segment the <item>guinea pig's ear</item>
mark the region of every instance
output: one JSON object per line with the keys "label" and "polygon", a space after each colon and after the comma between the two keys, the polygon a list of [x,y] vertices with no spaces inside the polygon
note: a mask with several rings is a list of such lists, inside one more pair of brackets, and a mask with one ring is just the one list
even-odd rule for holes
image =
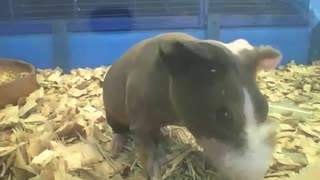
{"label": "guinea pig's ear", "polygon": [[210,72],[212,74],[211,68],[219,69],[219,71],[215,71],[214,75],[220,72],[224,72],[225,66],[230,56],[226,50],[221,45],[213,43],[207,43],[202,41],[192,40],[181,40],[177,41],[171,40],[173,41],[162,43],[159,47],[159,55],[161,59],[167,67],[170,73],[175,76],[180,75],[193,75],[194,72]]}
{"label": "guinea pig's ear", "polygon": [[260,46],[255,48],[251,50],[242,50],[240,53],[240,58],[241,56],[243,60],[248,62],[256,67],[256,71],[263,70],[268,71],[276,68],[280,63],[282,59],[282,55],[281,52],[275,49],[270,46]]}
{"label": "guinea pig's ear", "polygon": [[164,63],[172,75],[183,75],[191,70],[192,67],[196,62],[194,57],[196,56],[192,46],[195,46],[194,42],[186,42],[171,40],[173,41],[170,41],[164,42],[159,45],[159,54],[160,58]]}

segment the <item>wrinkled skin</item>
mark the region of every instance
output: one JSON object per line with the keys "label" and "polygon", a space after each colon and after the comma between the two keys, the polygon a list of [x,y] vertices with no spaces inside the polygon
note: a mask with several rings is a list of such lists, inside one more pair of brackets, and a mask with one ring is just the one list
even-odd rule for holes
{"label": "wrinkled skin", "polygon": [[[204,153],[218,169],[232,179],[237,180],[260,180],[264,175],[272,158],[273,142],[275,131],[275,125],[267,120],[268,106],[266,98],[261,94],[256,84],[256,73],[260,70],[271,70],[280,63],[281,53],[269,46],[253,47],[244,40],[235,41],[228,44],[210,40],[200,40],[184,33],[167,33],[140,42],[128,50],[119,60],[115,62],[106,75],[103,88],[103,97],[108,123],[114,131],[113,150],[115,154],[122,150],[125,140],[125,135],[131,131],[134,135],[134,140],[139,157],[145,170],[147,179],[160,179],[164,156],[164,152],[161,146],[161,127],[169,125],[183,125],[188,129],[204,149]],[[244,162],[248,166],[243,166]]]}

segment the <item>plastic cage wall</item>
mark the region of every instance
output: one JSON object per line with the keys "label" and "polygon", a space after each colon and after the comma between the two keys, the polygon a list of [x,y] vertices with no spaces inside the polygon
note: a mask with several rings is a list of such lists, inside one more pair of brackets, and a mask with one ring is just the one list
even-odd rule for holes
{"label": "plastic cage wall", "polygon": [[[60,19],[65,20],[69,31],[94,31],[154,29],[193,28],[202,28],[207,26],[210,15],[214,15],[215,20],[223,19],[220,23],[221,26],[259,26],[282,25],[303,25],[307,23],[307,16],[309,8],[309,0],[209,0],[116,0],[118,1],[110,0],[2,0],[0,8],[0,20],[4,23],[8,23],[6,28],[1,28],[0,31],[5,31],[5,33],[15,33],[19,31],[27,33],[32,32],[38,33],[51,31],[51,23]],[[24,28],[13,28],[14,25],[20,25]]]}
{"label": "plastic cage wall", "polygon": [[[262,43],[267,43],[275,46],[284,52],[285,63],[294,58],[303,62],[307,57],[308,42],[309,0],[172,0],[49,0],[1,0],[0,5],[0,57],[25,59],[40,68],[51,68],[57,66],[67,69],[79,67],[93,67],[112,63],[133,44],[142,39],[161,33],[171,31],[178,31],[185,32],[200,38],[220,39],[226,41],[241,37],[247,38],[255,45]],[[291,36],[300,43],[292,43]],[[289,49],[286,44],[295,44]],[[267,35],[269,39],[261,39]],[[279,26],[284,28],[279,30]]]}

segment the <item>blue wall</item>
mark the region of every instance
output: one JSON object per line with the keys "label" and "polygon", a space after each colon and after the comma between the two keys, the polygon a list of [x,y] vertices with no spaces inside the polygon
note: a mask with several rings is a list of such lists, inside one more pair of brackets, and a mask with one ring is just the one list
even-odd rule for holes
{"label": "blue wall", "polygon": [[32,35],[6,36],[0,36],[0,58],[8,58],[19,59],[27,61],[33,63],[36,67],[43,68],[53,67],[52,52],[52,40],[51,36],[47,34],[42,34],[36,35]]}
{"label": "blue wall", "polygon": [[[162,33],[171,31],[158,31],[153,31],[114,32],[86,33],[70,33],[69,43],[70,45],[70,64],[71,68],[86,67],[96,67],[102,65],[108,65],[113,62],[133,44],[143,39]],[[286,63],[293,59],[300,63],[306,63],[308,54],[307,50],[309,41],[308,37],[309,29],[308,27],[289,27],[287,28],[243,28],[221,29],[220,40],[228,42],[238,38],[244,38],[249,40],[253,45],[269,44],[281,50],[284,55],[283,63]],[[0,57],[21,59],[32,63],[38,68],[53,68],[52,47],[52,39],[51,35],[37,35],[4,36],[0,36]],[[188,33],[199,38],[203,39],[207,36],[205,30],[175,30]]]}
{"label": "blue wall", "polygon": [[[208,32],[204,29],[186,29],[184,30],[175,30],[132,31],[128,32],[101,32],[97,33],[91,32],[75,32],[69,33],[68,43],[70,52],[67,57],[70,68],[87,67],[96,67],[102,65],[110,65],[126,51],[131,46],[141,40],[161,33],[178,31],[187,33],[199,38],[206,39]],[[271,45],[281,50],[284,56],[282,64],[285,64],[292,60],[304,64],[309,62],[308,58],[310,38],[310,31],[315,24],[319,23],[320,15],[320,0],[310,0],[311,20],[311,26],[289,27],[263,27],[257,28],[253,27],[247,28],[224,28],[220,29],[220,33],[219,40],[225,42],[229,42],[239,38],[247,39],[251,43],[256,46],[264,44]],[[23,35],[0,35],[0,58],[11,58],[24,60],[33,64],[38,68],[54,68],[55,64],[53,53],[53,47],[55,42],[53,34],[25,34]],[[15,29],[21,29],[21,27]]]}
{"label": "blue wall", "polygon": [[[71,48],[71,57],[70,61],[71,67],[94,67],[102,65],[110,64],[120,57],[129,47],[142,40],[162,33],[169,32],[171,31],[135,31],[133,32],[120,32],[98,33],[78,33],[72,34],[70,38]],[[192,30],[178,30],[180,31],[188,33],[196,37],[203,39],[205,36],[204,31],[200,30]]]}
{"label": "blue wall", "polygon": [[286,64],[292,60],[296,60],[296,63],[303,64],[309,63],[308,62],[309,35],[309,27],[294,27],[280,28],[271,27],[267,28],[238,28],[222,29],[220,41],[229,42],[235,39],[242,38],[246,39],[255,46],[262,45],[270,45],[274,47],[279,49],[283,54],[283,59],[282,64]]}
{"label": "blue wall", "polygon": [[[75,32],[69,33],[68,44],[70,52],[66,55],[69,60],[66,64],[70,64],[70,68],[87,67],[96,67],[102,65],[110,65],[126,51],[130,46],[143,39],[162,33],[176,31],[185,32],[201,39],[206,39],[208,32],[204,29],[186,29],[184,30],[179,29],[175,30],[165,30],[118,32]],[[310,0],[311,22],[311,26],[287,27],[261,27],[257,28],[253,27],[243,28],[224,28],[220,29],[220,33],[219,40],[225,42],[229,42],[239,38],[247,39],[251,43],[256,46],[264,44],[271,45],[281,50],[284,56],[282,63],[283,65],[294,59],[298,63],[309,63],[309,57],[310,31],[315,24],[319,23],[320,15],[320,0]],[[12,58],[24,60],[33,64],[38,68],[54,68],[57,61],[54,61],[54,47],[55,41],[53,34],[34,34],[14,35],[0,35],[0,58]],[[23,30],[24,24],[21,24],[14,29]],[[44,27],[51,29],[50,25]],[[0,29],[7,28],[5,26]]]}

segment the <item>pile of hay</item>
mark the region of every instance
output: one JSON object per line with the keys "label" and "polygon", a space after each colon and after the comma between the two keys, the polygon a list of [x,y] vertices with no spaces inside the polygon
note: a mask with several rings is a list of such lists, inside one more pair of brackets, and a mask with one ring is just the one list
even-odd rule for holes
{"label": "pile of hay", "polygon": [[[53,70],[38,70],[38,78],[41,88],[33,93],[28,97],[20,100],[17,106],[10,105],[0,111],[0,179],[35,180],[94,180],[113,179],[117,180],[126,179],[142,179],[142,171],[141,166],[135,157],[132,141],[130,141],[125,152],[117,159],[110,159],[110,146],[112,135],[111,128],[107,126],[103,107],[101,86],[108,67],[101,67],[94,69],[73,69],[70,74],[62,74],[62,70],[58,68]],[[287,177],[299,174],[300,170],[316,163],[316,158],[320,153],[319,143],[320,139],[320,66],[298,66],[292,63],[286,67],[267,73],[260,73],[258,79],[260,86],[271,102],[289,100],[294,101],[300,107],[311,111],[305,116],[296,116],[291,110],[280,113],[271,112],[270,117],[280,122],[280,130],[278,136],[278,143],[274,156],[274,161],[265,178],[271,180]],[[168,136],[170,162],[164,171],[163,179],[200,179],[219,179],[219,174],[211,167],[206,164],[192,136],[184,128],[171,126],[164,129]],[[308,174],[315,173],[311,170],[302,170]]]}
{"label": "pile of hay", "polygon": [[1,71],[0,69],[0,85],[1,85],[12,82],[13,81],[19,78],[26,76],[28,73],[25,72],[19,73],[11,71]]}

